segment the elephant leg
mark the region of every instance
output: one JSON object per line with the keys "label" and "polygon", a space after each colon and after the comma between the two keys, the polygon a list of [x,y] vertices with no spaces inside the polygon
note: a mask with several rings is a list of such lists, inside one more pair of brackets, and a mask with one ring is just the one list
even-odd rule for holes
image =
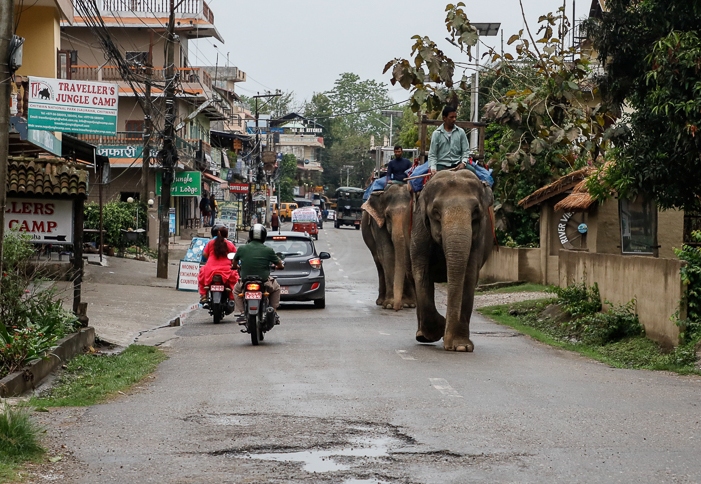
{"label": "elephant leg", "polygon": [[458,323],[447,328],[444,340],[444,348],[449,351],[470,352],[474,351],[474,345],[470,338],[470,324],[472,312],[474,304],[474,295],[479,273],[481,260],[478,260],[477,254],[471,254],[465,276],[463,288],[463,294]]}
{"label": "elephant leg", "polygon": [[376,300],[377,305],[383,306],[386,298],[386,286],[384,272],[379,254],[378,253],[378,245],[375,239],[372,226],[373,224],[371,217],[365,212],[363,212],[361,223],[361,231],[364,242],[371,252],[378,274],[378,296]]}
{"label": "elephant leg", "polygon": [[384,272],[382,265],[377,257],[373,256],[376,267],[378,274],[379,287],[378,292],[378,297],[376,300],[376,305],[383,306],[386,298],[386,286]]}
{"label": "elephant leg", "polygon": [[438,341],[442,338],[445,330],[445,318],[438,313],[435,304],[434,281],[430,274],[430,252],[429,248],[433,242],[424,224],[416,224],[412,230],[411,256],[412,270],[416,295],[418,329],[416,335],[416,340],[421,343],[430,343]]}
{"label": "elephant leg", "polygon": [[386,309],[393,309],[395,298],[394,289],[395,255],[391,237],[385,228],[380,228],[374,225],[373,232],[376,242],[378,257],[383,270],[384,277],[385,295],[382,306]]}

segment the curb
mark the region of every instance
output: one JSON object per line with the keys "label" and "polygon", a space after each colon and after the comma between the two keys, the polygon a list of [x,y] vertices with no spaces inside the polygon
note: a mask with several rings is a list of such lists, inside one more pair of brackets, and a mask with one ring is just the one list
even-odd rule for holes
{"label": "curb", "polygon": [[48,358],[39,360],[31,364],[22,370],[13,373],[0,380],[0,397],[4,398],[20,396],[36,387],[51,373],[66,362],[78,354],[83,353],[84,349],[94,345],[95,337],[95,330],[91,326],[83,329],[64,338],[58,342],[57,346],[53,348]]}

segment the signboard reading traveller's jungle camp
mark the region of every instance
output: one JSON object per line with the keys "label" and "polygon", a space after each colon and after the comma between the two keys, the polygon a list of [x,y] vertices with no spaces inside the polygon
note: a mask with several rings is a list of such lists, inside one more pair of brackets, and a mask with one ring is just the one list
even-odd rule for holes
{"label": "signboard reading traveller's jungle camp", "polygon": [[116,135],[118,106],[118,84],[33,77],[29,77],[28,111],[27,122],[30,129],[86,134],[95,134],[112,136]]}
{"label": "signboard reading traveller's jungle camp", "polygon": [[73,244],[73,202],[69,200],[10,198],[8,196],[5,214],[5,231],[14,230],[29,234],[33,243],[58,244]]}
{"label": "signboard reading traveller's jungle camp", "polygon": [[[171,196],[186,196],[188,197],[201,196],[201,188],[202,184],[201,179],[201,172],[197,171],[190,171],[184,172],[175,173],[173,182],[171,185]],[[156,179],[156,195],[160,197],[162,189],[162,173],[158,172]]]}

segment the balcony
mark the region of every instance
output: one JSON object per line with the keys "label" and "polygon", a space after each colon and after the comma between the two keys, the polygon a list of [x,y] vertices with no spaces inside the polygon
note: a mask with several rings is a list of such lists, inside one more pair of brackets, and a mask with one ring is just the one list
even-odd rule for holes
{"label": "balcony", "polygon": [[[71,71],[71,78],[75,80],[98,81],[107,81],[118,82],[123,80],[119,69],[115,66],[108,65],[101,68],[97,66],[77,65],[73,65]],[[210,75],[202,68],[197,68],[185,67],[176,69],[183,83],[200,84],[212,90],[212,80]],[[165,68],[152,68],[152,79],[156,82],[165,82]],[[135,66],[131,71],[138,76],[145,76],[145,68]]]}
{"label": "balcony", "polygon": [[[101,14],[117,14],[121,17],[139,17],[147,14],[150,16],[163,17],[167,18],[169,14],[169,0],[97,0],[96,2]],[[208,22],[209,24],[214,25],[214,15],[207,3],[203,0],[181,0],[177,2],[176,13],[176,19],[189,18],[195,18],[199,17]]]}

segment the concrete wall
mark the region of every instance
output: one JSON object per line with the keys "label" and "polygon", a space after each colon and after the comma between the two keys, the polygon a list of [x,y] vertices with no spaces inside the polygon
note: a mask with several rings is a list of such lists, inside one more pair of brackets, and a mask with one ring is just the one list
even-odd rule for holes
{"label": "concrete wall", "polygon": [[60,11],[55,7],[43,7],[35,6],[30,8],[25,7],[22,13],[16,34],[26,39],[23,48],[23,66],[17,71],[17,75],[56,78],[57,70],[57,51],[61,45],[60,36]]}
{"label": "concrete wall", "polygon": [[500,281],[523,281],[537,283],[542,283],[542,275],[540,269],[540,249],[533,249],[500,247],[499,250],[494,250],[487,262],[480,272],[480,281],[486,283]]}
{"label": "concrete wall", "polygon": [[612,198],[598,205],[597,212],[597,218],[596,253],[621,255],[621,232],[619,218],[618,200]]}
{"label": "concrete wall", "polygon": [[683,264],[681,261],[640,256],[628,256],[586,253],[562,250],[559,256],[559,285],[563,287],[574,282],[579,282],[586,279],[587,284],[597,283],[603,300],[607,300],[615,304],[625,304],[634,298],[637,300],[636,311],[648,337],[667,346],[674,346],[678,345],[679,329],[670,319],[678,310],[681,318],[686,317],[686,308],[681,302],[684,291],[679,272]]}
{"label": "concrete wall", "polygon": [[[112,168],[110,175],[112,181],[108,184],[103,186],[103,203],[107,203],[111,201],[120,201],[120,192],[141,192],[141,166],[137,168],[122,169]],[[96,176],[91,170],[90,174],[88,202],[99,202],[99,186],[97,182]],[[155,170],[151,170],[149,180],[149,191],[155,191]]]}
{"label": "concrete wall", "polygon": [[658,246],[659,244],[658,254],[660,258],[676,258],[674,252],[674,248],[681,248],[683,243],[684,231],[684,211],[668,210],[658,212]]}

